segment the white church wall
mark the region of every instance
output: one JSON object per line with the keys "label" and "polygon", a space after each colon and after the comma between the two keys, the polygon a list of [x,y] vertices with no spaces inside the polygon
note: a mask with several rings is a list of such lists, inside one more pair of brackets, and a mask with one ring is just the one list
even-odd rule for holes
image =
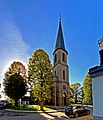
{"label": "white church wall", "polygon": [[94,106],[93,111],[93,115],[96,116],[103,117],[103,75],[99,76],[92,78],[92,82],[93,94],[93,108]]}

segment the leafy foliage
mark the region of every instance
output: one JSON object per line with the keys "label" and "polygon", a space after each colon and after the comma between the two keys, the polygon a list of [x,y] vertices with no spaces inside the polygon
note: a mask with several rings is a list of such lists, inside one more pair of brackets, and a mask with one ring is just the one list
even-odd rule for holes
{"label": "leafy foliage", "polygon": [[92,81],[89,74],[86,74],[85,79],[84,77],[83,88],[84,97],[83,100],[85,102],[92,102]]}
{"label": "leafy foliage", "polygon": [[29,80],[28,80],[31,87],[31,96],[40,102],[42,101],[49,100],[50,100],[51,96],[51,92],[52,82],[53,77],[52,70],[52,66],[51,66],[48,54],[43,50],[41,49],[36,50],[35,52],[33,52],[32,56],[29,60],[28,67],[28,72]]}
{"label": "leafy foliage", "polygon": [[15,74],[10,76],[9,78],[4,80],[3,85],[4,83],[4,90],[7,96],[8,96],[14,100],[15,101],[17,101],[25,95],[27,91],[27,87],[26,82],[21,75],[20,75],[16,73]]}
{"label": "leafy foliage", "polygon": [[15,105],[18,106],[18,100],[24,96],[26,94],[27,90],[27,86],[26,75],[26,70],[24,65],[23,67],[23,64],[19,62],[15,62],[15,60],[8,69],[5,74],[5,77],[3,82],[4,88],[4,93],[9,97],[15,101]]}
{"label": "leafy foliage", "polygon": [[14,61],[10,66],[6,72],[5,75],[5,79],[8,78],[10,78],[8,77],[16,73],[21,75],[25,80],[26,78],[26,69],[24,65],[20,62],[18,61]]}
{"label": "leafy foliage", "polygon": [[82,93],[82,87],[79,87],[82,85],[79,83],[73,83],[75,84],[71,84],[70,87],[70,97],[74,99],[73,100],[75,101],[75,104],[78,100],[78,97],[81,97]]}

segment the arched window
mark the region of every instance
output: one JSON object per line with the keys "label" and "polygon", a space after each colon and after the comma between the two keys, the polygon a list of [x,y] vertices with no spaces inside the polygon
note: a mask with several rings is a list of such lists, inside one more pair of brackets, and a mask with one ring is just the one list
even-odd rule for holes
{"label": "arched window", "polygon": [[65,55],[66,54],[62,53],[62,61],[65,62]]}
{"label": "arched window", "polygon": [[63,78],[65,81],[65,70],[63,70]]}
{"label": "arched window", "polygon": [[55,72],[55,77],[56,75],[56,70]]}
{"label": "arched window", "polygon": [[54,62],[57,62],[57,54],[55,54],[54,58]]}

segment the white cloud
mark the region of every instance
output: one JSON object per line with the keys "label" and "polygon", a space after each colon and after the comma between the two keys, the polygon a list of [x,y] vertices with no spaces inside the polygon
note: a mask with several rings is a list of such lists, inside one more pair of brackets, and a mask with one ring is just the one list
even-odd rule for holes
{"label": "white cloud", "polygon": [[8,21],[4,21],[0,23],[0,53],[1,51],[0,56],[0,74],[4,74],[3,73],[10,61],[15,60],[20,60],[24,62],[24,63],[27,62],[28,56],[29,56],[28,53],[28,45],[23,41],[25,40],[23,40],[18,28],[12,23]]}

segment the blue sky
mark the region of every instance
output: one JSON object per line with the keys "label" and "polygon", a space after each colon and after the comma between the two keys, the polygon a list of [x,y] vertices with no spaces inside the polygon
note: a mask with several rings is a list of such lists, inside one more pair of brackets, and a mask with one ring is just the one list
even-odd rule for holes
{"label": "blue sky", "polygon": [[49,54],[51,62],[53,63],[53,56],[52,54],[54,50],[55,46],[57,32],[58,28],[59,18],[59,14],[61,11],[62,15],[62,24],[66,50],[70,53],[68,55],[69,75],[70,83],[80,82],[81,84],[83,81],[84,77],[87,73],[89,68],[99,64],[99,57],[98,40],[102,37],[103,33],[103,0],[0,0],[0,52],[1,50],[0,59],[0,81],[2,81],[2,76],[5,70],[12,60],[20,60],[24,62],[25,63],[27,63],[28,59],[36,49],[41,48],[43,49]]}

